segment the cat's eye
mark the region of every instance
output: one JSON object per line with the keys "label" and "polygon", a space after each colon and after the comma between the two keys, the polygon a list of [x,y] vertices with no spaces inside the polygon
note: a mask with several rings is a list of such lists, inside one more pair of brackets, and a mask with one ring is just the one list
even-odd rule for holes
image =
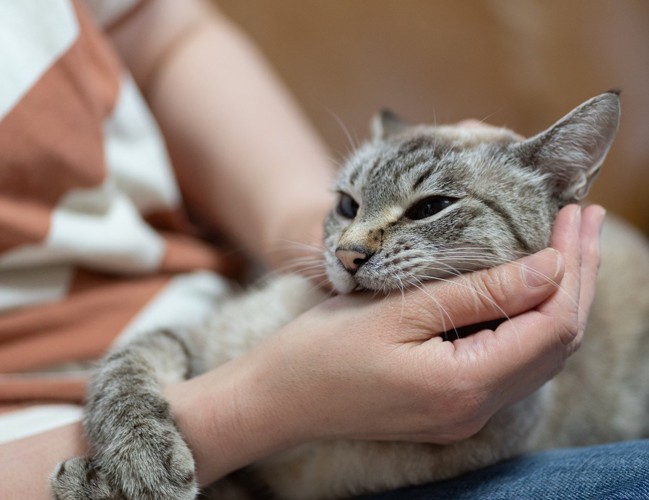
{"label": "cat's eye", "polygon": [[352,219],[355,217],[358,211],[359,207],[358,203],[350,196],[345,193],[340,193],[337,209],[338,214],[345,218]]}
{"label": "cat's eye", "polygon": [[421,220],[432,216],[440,212],[457,201],[457,199],[443,196],[430,196],[416,202],[405,211],[405,217],[412,220]]}

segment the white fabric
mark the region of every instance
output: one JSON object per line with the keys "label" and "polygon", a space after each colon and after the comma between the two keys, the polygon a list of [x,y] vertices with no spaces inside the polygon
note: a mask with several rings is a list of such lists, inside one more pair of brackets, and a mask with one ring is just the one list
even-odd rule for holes
{"label": "white fabric", "polygon": [[81,420],[82,416],[82,410],[80,406],[74,405],[41,405],[22,410],[18,410],[7,414],[0,415],[0,444],[19,439],[43,432]]}
{"label": "white fabric", "polygon": [[50,265],[72,263],[81,263],[100,270],[122,272],[142,272],[157,269],[164,255],[164,243],[160,236],[143,221],[129,198],[115,188],[110,180],[97,188],[72,190],[66,194],[53,213],[50,231],[43,244],[25,245],[9,251],[0,256],[0,269],[30,268],[36,265]]}
{"label": "white fabric", "polygon": [[0,5],[0,120],[4,117],[43,74],[71,45],[78,36],[79,28],[75,14],[69,0],[1,0]]}

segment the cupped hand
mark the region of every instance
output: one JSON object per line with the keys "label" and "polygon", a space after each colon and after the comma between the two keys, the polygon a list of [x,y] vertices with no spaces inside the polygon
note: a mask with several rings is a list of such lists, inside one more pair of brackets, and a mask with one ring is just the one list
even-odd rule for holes
{"label": "cupped hand", "polygon": [[[583,210],[573,205],[559,211],[550,248],[510,264],[462,276],[454,282],[432,282],[421,288],[379,299],[359,295],[335,297],[306,313],[250,353],[250,365],[255,367],[260,390],[271,392],[277,414],[296,441],[326,438],[366,438],[447,443],[466,438],[478,431],[497,410],[528,395],[560,371],[565,360],[580,344],[594,292],[599,260],[599,233],[605,211],[596,205]],[[493,330],[486,329],[452,342],[444,341],[439,334],[449,329],[503,317],[511,318]]]}

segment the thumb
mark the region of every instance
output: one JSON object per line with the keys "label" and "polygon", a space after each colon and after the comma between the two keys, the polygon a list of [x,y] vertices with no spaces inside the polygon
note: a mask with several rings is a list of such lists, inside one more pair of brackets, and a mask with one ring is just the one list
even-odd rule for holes
{"label": "thumb", "polygon": [[409,312],[420,321],[426,321],[426,331],[440,333],[466,326],[516,315],[534,308],[543,302],[555,292],[564,272],[564,261],[562,256],[557,250],[547,248],[537,253],[518,260],[489,269],[470,273],[444,282],[432,282],[421,289],[413,292],[415,296],[407,302],[413,307]]}

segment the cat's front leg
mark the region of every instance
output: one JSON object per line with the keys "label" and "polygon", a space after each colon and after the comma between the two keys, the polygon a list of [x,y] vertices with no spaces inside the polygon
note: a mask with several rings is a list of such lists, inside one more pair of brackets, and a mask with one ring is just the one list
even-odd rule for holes
{"label": "cat's front leg", "polygon": [[163,372],[168,382],[171,375],[180,381],[191,373],[191,353],[181,336],[175,332],[161,330],[147,335],[110,354],[105,360],[89,388],[85,426],[92,455],[91,459],[76,458],[61,464],[52,476],[51,485],[56,499],[163,500],[193,500],[198,492],[195,478],[193,458],[174,421],[168,404],[162,394],[159,373]]}

